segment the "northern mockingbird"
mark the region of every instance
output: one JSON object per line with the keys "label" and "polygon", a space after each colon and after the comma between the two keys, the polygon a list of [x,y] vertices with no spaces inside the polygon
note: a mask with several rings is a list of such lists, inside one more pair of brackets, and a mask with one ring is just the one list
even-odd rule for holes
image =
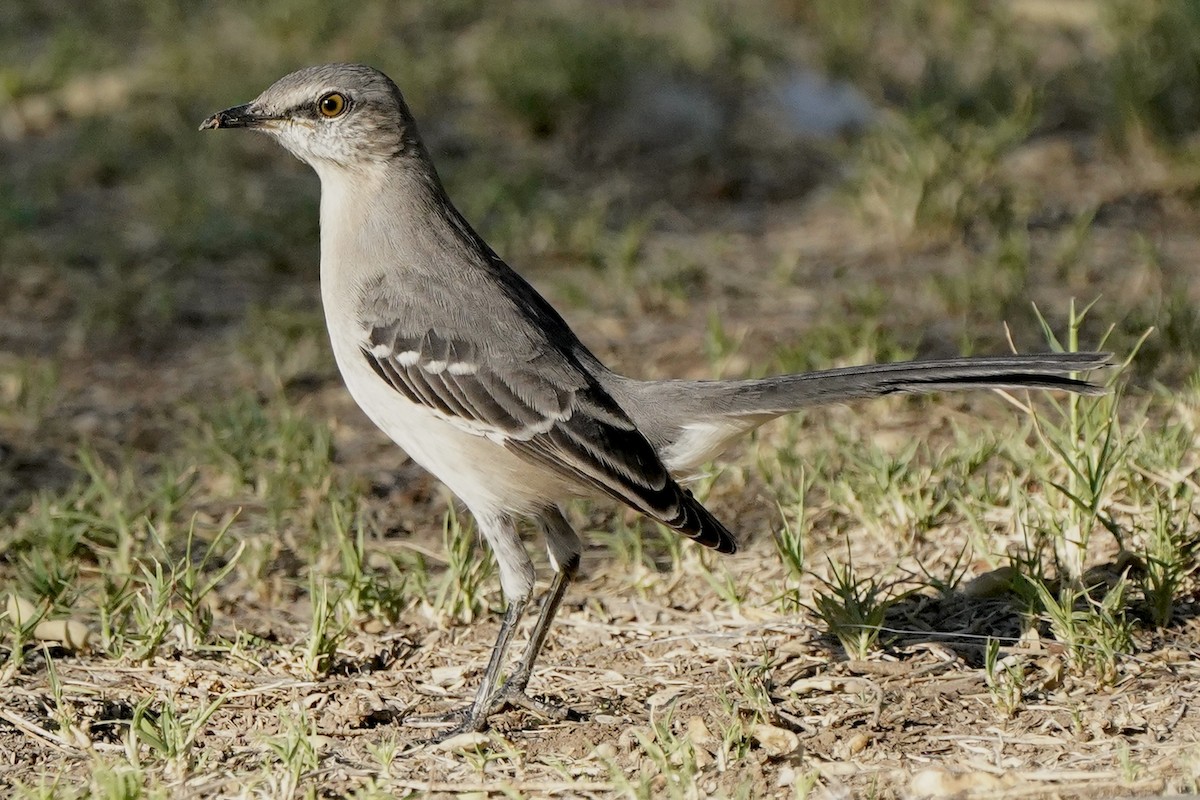
{"label": "northern mockingbird", "polygon": [[[577,495],[613,498],[707,547],[729,554],[737,550],[737,538],[672,477],[694,473],[740,436],[769,420],[806,406],[893,394],[988,388],[1056,389],[1091,394],[1102,390],[1070,374],[1107,365],[1104,353],[1054,353],[883,364],[741,381],[643,381],[612,373],[584,346],[557,312],[483,241],[448,199],[400,90],[385,74],[363,65],[337,64],[307,68],[285,76],[249,103],[211,115],[200,129],[247,128],[264,132],[317,171],[321,182],[321,294],[335,359],[350,393],[374,423],[461,499],[496,556],[507,612],[472,705],[460,717],[459,731],[486,729],[489,715],[516,705],[559,719],[565,713],[525,695],[535,659],[570,581],[578,574],[582,544],[559,504]],[[536,574],[517,530],[520,517],[533,520],[544,535],[554,576],[522,658],[502,685],[499,679],[517,624],[530,602]]]}

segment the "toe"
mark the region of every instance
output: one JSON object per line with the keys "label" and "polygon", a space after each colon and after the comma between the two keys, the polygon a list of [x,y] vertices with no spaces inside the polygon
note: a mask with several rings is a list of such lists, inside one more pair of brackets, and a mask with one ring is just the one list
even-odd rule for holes
{"label": "toe", "polygon": [[522,688],[510,688],[506,685],[500,689],[494,697],[490,705],[489,714],[495,714],[509,708],[526,710],[545,719],[553,721],[560,721],[568,718],[572,714],[568,708],[549,703],[529,696]]}

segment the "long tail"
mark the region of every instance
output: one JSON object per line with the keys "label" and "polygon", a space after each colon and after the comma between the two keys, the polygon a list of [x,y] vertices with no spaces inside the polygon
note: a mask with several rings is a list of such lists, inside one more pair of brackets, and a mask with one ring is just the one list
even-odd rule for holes
{"label": "long tail", "polygon": [[726,383],[724,391],[714,385],[711,399],[718,400],[724,414],[755,413],[783,414],[806,406],[834,403],[893,394],[916,394],[973,389],[1024,389],[1063,390],[1083,394],[1100,394],[1105,390],[1102,386],[1072,377],[1072,373],[1084,372],[1108,366],[1111,356],[1106,353],[1050,353],[1046,354],[976,357],[870,365]]}
{"label": "long tail", "polygon": [[737,438],[769,419],[807,407],[896,394],[919,394],[977,389],[1029,389],[1066,391],[1082,394],[1101,394],[1105,387],[1072,376],[1111,365],[1110,353],[1047,353],[1043,354],[974,357],[869,365],[750,380],[720,381],[637,381],[612,375],[609,387],[673,473],[690,473],[720,454]]}

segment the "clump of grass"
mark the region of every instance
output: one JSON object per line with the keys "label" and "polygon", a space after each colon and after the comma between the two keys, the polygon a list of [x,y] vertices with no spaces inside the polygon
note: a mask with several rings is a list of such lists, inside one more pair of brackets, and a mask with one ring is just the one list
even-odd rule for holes
{"label": "clump of grass", "polygon": [[1186,522],[1195,522],[1198,518],[1193,506],[1194,500],[1188,499],[1186,507],[1181,509],[1185,501],[1161,497],[1152,507],[1154,517],[1148,534],[1141,567],[1134,575],[1152,624],[1160,628],[1165,627],[1172,621],[1177,600],[1183,588],[1187,574],[1194,566],[1194,541],[1189,540]]}
{"label": "clump of grass", "polygon": [[[196,552],[197,539],[194,520],[187,533],[183,554],[173,561],[167,543],[154,527],[150,526],[150,535],[160,553],[137,557],[137,570],[114,597],[115,602],[105,607],[105,626],[110,636],[110,646],[115,651],[125,653],[135,661],[145,661],[156,656],[170,633],[181,652],[191,652],[209,642],[213,619],[207,600],[235,568],[242,551],[241,544],[230,554],[223,553],[224,540],[233,518],[204,547],[203,552]],[[210,568],[210,562],[223,561],[220,566]]]}
{"label": "clump of grass", "polygon": [[357,514],[352,527],[347,518],[351,514],[335,504],[330,509],[333,536],[338,550],[338,568],[331,578],[338,587],[343,602],[352,615],[364,615],[390,623],[398,619],[402,612],[423,596],[421,571],[411,564],[400,570],[393,559],[372,558],[366,543],[366,525]]}
{"label": "clump of grass", "polygon": [[1012,718],[1020,708],[1024,698],[1025,680],[1025,665],[1020,656],[1013,655],[1001,658],[1001,649],[999,640],[988,637],[985,649],[984,673],[990,696],[994,706],[1004,714],[1006,718]]}
{"label": "clump of grass", "polygon": [[649,729],[635,729],[637,744],[648,763],[635,784],[614,764],[610,764],[610,770],[614,783],[628,796],[646,800],[665,797],[674,800],[684,800],[694,796],[696,786],[702,771],[698,755],[698,747],[685,736],[678,735],[672,730],[671,713],[651,719]]}
{"label": "clump of grass", "polygon": [[66,695],[54,658],[49,653],[44,647],[47,682],[52,703],[49,713],[58,728],[59,736],[70,745],[87,749],[91,749],[92,739],[85,722],[81,718],[76,707]]}
{"label": "clump of grass", "polygon": [[[1144,573],[1145,559],[1127,552],[1132,531],[1119,519],[1112,500],[1119,490],[1129,488],[1134,444],[1143,435],[1126,432],[1117,413],[1118,392],[1094,398],[1069,395],[1064,399],[1048,397],[1049,413],[1031,412],[1040,438],[1054,458],[1035,462],[1032,476],[1056,489],[1066,506],[1042,510],[1042,520],[1026,530],[1031,538],[1024,554],[1015,558],[1014,588],[1025,600],[1034,616],[1047,622],[1052,635],[1066,648],[1069,665],[1076,671],[1109,686],[1117,680],[1121,658],[1133,650],[1134,620],[1129,616],[1131,574]],[[1158,587],[1177,587],[1173,579],[1181,573],[1178,541],[1169,533],[1170,525],[1156,526],[1150,538],[1162,557],[1146,595],[1167,608]],[[1089,568],[1090,538],[1097,529],[1112,534],[1122,555],[1112,567]],[[1066,350],[1079,350],[1079,332],[1091,306],[1078,311],[1072,302],[1068,316]],[[1047,338],[1056,349],[1063,349],[1041,313],[1037,314]]]}
{"label": "clump of grass", "polygon": [[0,537],[6,559],[20,560],[26,568],[19,573],[23,593],[64,605],[72,601],[71,587],[80,564],[95,560],[104,564],[110,575],[128,575],[132,571],[134,553],[150,540],[150,525],[171,529],[193,484],[193,474],[166,469],[143,475],[126,464],[111,468],[93,450],[81,449],[76,457],[81,479],[59,496],[40,496]]}
{"label": "clump of grass", "polygon": [[[110,766],[100,762],[95,767],[92,773],[86,795],[80,795],[99,800],[166,800],[173,795],[172,790],[161,785],[142,769],[121,765]],[[62,797],[73,797],[76,795],[66,795]]]}
{"label": "clump of grass", "polygon": [[[264,764],[269,794],[280,797],[291,797],[300,795],[306,779],[320,764],[321,742],[323,737],[319,736],[316,722],[303,709],[295,714],[284,717],[280,722],[280,734],[265,739],[264,743],[270,752],[269,761]],[[305,793],[311,797],[316,793]]]}
{"label": "clump of grass", "polygon": [[816,576],[822,585],[814,592],[809,610],[817,616],[837,639],[849,658],[860,660],[867,658],[876,647],[888,608],[904,597],[892,595],[889,586],[881,583],[873,576],[858,578],[851,560],[840,566],[829,560],[830,577]]}
{"label": "clump of grass", "polygon": [[738,699],[737,704],[742,716],[752,723],[761,722],[772,718],[774,711],[770,690],[770,682],[773,666],[773,654],[765,649],[757,662],[744,665],[730,663],[729,668],[730,681]]}
{"label": "clump of grass", "polygon": [[[806,506],[802,493],[791,516],[784,515],[782,526],[772,535],[776,550],[785,569],[785,582],[784,589],[779,598],[783,613],[793,613],[800,610],[803,605],[800,592],[800,582],[806,571],[805,565],[806,545],[805,535],[806,525]],[[803,471],[800,483],[804,484]]]}
{"label": "clump of grass", "polygon": [[212,718],[228,699],[224,694],[186,711],[179,711],[176,698],[159,699],[152,696],[144,699],[135,706],[125,736],[125,752],[130,764],[139,769],[144,765],[143,751],[151,755],[154,761],[161,762],[166,775],[171,779],[182,780],[191,774],[195,765],[195,749],[197,742]]}
{"label": "clump of grass", "polygon": [[903,531],[908,538],[933,526],[939,515],[951,505],[949,495],[942,491],[937,478],[937,465],[930,464],[922,441],[914,440],[894,454],[868,442],[857,442],[847,451],[848,469],[856,476],[855,481],[840,480],[829,483],[830,498],[849,518],[859,522],[884,542],[894,539],[897,531]]}
{"label": "clump of grass", "polygon": [[1030,580],[1021,576],[1028,583],[1019,590],[1033,598],[1035,606],[1045,618],[1055,639],[1066,648],[1068,664],[1079,674],[1088,674],[1106,686],[1116,682],[1122,657],[1133,651],[1132,623],[1127,614],[1129,582],[1122,575],[1096,599],[1097,587],[1093,587],[1090,592],[1069,581],[1060,582],[1057,593],[1045,580]]}
{"label": "clump of grass", "polygon": [[494,558],[489,549],[480,547],[473,526],[463,524],[452,506],[446,513],[443,520],[443,541],[448,567],[440,577],[432,603],[434,610],[448,618],[468,624],[487,612],[489,606],[487,590],[496,568]]}
{"label": "clump of grass", "polygon": [[[1048,398],[1053,414],[1033,414],[1040,438],[1058,457],[1059,464],[1066,472],[1065,479],[1046,478],[1068,501],[1065,518],[1057,518],[1054,542],[1059,562],[1074,580],[1083,575],[1090,537],[1094,526],[1101,525],[1121,542],[1121,529],[1107,509],[1116,478],[1124,472],[1133,437],[1123,433],[1117,410],[1117,393],[1107,394],[1097,398],[1089,398],[1071,393],[1064,399]],[[1072,301],[1069,312],[1066,350],[1079,351],[1079,332],[1091,306],[1078,311]],[[1039,311],[1038,316],[1048,341],[1057,349],[1063,348]],[[1136,346],[1127,359],[1126,364],[1134,358]]]}
{"label": "clump of grass", "polygon": [[214,483],[222,479],[235,491],[266,505],[268,533],[278,533],[287,521],[293,529],[303,528],[316,533],[322,521],[321,503],[312,501],[339,488],[332,476],[332,442],[329,427],[299,411],[280,396],[265,402],[252,393],[243,391],[226,401],[203,411],[189,443],[196,462],[219,473],[209,477]]}
{"label": "clump of grass", "polygon": [[329,672],[334,666],[338,650],[350,627],[349,616],[343,612],[340,594],[336,594],[326,577],[310,571],[308,589],[311,613],[311,625],[301,657],[301,666],[304,673],[311,678],[322,676]]}
{"label": "clump of grass", "polygon": [[506,768],[510,772],[521,764],[526,755],[511,742],[499,734],[493,734],[488,742],[480,744],[472,748],[462,750],[461,755],[471,766],[481,780],[490,774],[494,775],[497,767]]}
{"label": "clump of grass", "polygon": [[16,586],[21,594],[45,605],[50,612],[78,617],[95,612],[99,620],[100,646],[111,653],[136,660],[151,658],[173,636],[175,645],[186,652],[210,643],[212,618],[209,601],[236,564],[242,548],[227,541],[228,523],[209,534],[193,518],[190,524],[180,525],[183,507],[194,487],[195,473],[164,468],[137,473],[126,464],[111,469],[95,453],[85,450],[77,457],[83,478],[58,498],[42,497],[5,533],[5,559],[20,565]]}
{"label": "clump of grass", "polygon": [[1,640],[8,650],[3,661],[0,665],[0,687],[7,685],[16,675],[24,661],[26,647],[33,643],[35,627],[46,617],[47,606],[34,607],[33,612],[27,615],[21,607],[25,601],[14,593],[9,593],[4,599],[4,610],[0,615],[0,631],[7,635]]}

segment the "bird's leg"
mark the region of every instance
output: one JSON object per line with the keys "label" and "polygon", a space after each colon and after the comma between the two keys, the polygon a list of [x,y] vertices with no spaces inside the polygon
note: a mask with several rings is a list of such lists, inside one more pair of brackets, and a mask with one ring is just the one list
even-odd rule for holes
{"label": "bird's leg", "polygon": [[509,604],[472,705],[464,711],[455,712],[442,718],[441,722],[459,722],[456,726],[438,738],[446,738],[465,732],[484,731],[493,705],[491,699],[496,695],[501,673],[518,624],[528,606],[534,582],[533,566],[521,542],[514,521],[506,516],[489,516],[476,514],[477,526],[496,556],[502,587]]}
{"label": "bird's leg", "polygon": [[503,619],[497,639],[494,645],[486,668],[472,705],[460,714],[461,722],[447,734],[447,737],[460,733],[486,730],[488,718],[494,710],[489,700],[495,695],[501,671],[516,628],[528,605],[529,597],[527,596],[510,602]]}
{"label": "bird's leg", "polygon": [[477,517],[480,529],[496,554],[505,594],[510,600],[495,644],[474,700],[469,708],[434,720],[413,721],[416,725],[457,723],[451,730],[438,736],[439,741],[461,733],[485,730],[491,715],[510,707],[525,709],[549,719],[565,719],[569,714],[568,710],[531,698],[525,693],[535,661],[544,643],[551,624],[562,602],[567,588],[578,572],[582,544],[574,530],[555,506],[544,511],[536,520],[545,534],[552,564],[556,574],[543,602],[528,643],[514,671],[502,685],[498,681],[517,626],[529,604],[533,581],[532,567],[510,521]]}
{"label": "bird's leg", "polygon": [[439,740],[464,732],[485,730],[488,716],[495,711],[488,699],[496,696],[500,673],[517,627],[528,606],[529,595],[511,601],[502,620],[499,633],[472,704],[465,709],[461,708],[447,713],[407,718],[406,724],[415,727],[434,727],[453,726],[449,731],[438,736]]}
{"label": "bird's leg", "polygon": [[558,508],[547,509],[537,520],[546,538],[548,550],[556,575],[541,605],[539,614],[524,652],[513,672],[491,698],[489,713],[496,713],[507,707],[519,707],[554,720],[567,718],[569,710],[530,698],[525,692],[537,657],[544,643],[553,620],[564,598],[567,588],[578,573],[582,544],[574,530]]}
{"label": "bird's leg", "polygon": [[578,572],[579,557],[578,555],[562,566],[555,576],[551,587],[544,599],[536,622],[525,650],[512,673],[491,698],[489,713],[497,713],[508,707],[519,707],[554,720],[565,719],[569,713],[568,709],[551,705],[528,696],[525,691],[531,676],[533,665],[544,643],[551,624],[561,604],[568,586]]}

